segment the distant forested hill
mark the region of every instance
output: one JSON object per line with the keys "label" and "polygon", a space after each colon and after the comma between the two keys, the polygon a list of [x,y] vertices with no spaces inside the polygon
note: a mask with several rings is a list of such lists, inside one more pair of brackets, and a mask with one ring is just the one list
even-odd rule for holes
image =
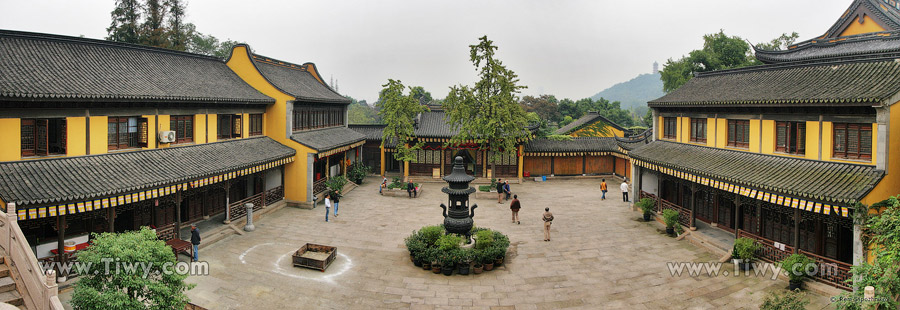
{"label": "distant forested hill", "polygon": [[660,74],[642,74],[629,81],[617,84],[590,97],[595,100],[602,97],[610,101],[620,101],[622,109],[633,111],[639,116],[643,116],[643,114],[646,110],[647,102],[651,100],[664,96],[663,84],[660,78]]}

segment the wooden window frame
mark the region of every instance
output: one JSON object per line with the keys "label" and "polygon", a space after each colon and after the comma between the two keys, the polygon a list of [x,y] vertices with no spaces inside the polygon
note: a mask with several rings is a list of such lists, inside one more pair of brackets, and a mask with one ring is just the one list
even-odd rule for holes
{"label": "wooden window frame", "polygon": [[777,152],[796,155],[805,155],[806,130],[806,126],[805,122],[776,122],[775,133],[775,151]]}
{"label": "wooden window frame", "polygon": [[176,133],[176,140],[172,142],[173,144],[188,143],[193,142],[194,120],[194,115],[179,115],[177,116],[170,116],[170,130],[175,131]]}
{"label": "wooden window frame", "polygon": [[263,135],[263,114],[249,114],[249,135],[254,136]]}
{"label": "wooden window frame", "polygon": [[326,107],[303,105],[295,105],[293,110],[292,131],[300,131],[313,129],[343,126],[345,122],[346,106],[324,106]]}
{"label": "wooden window frame", "polygon": [[690,129],[690,141],[693,142],[703,143],[707,142],[707,119],[703,118],[691,118]]}
{"label": "wooden window frame", "polygon": [[[110,116],[108,119],[108,125],[107,140],[108,150],[116,150],[131,149],[147,147],[149,143],[149,128],[148,119],[135,116],[126,116],[118,117]],[[133,118],[135,125],[131,127],[130,122]]]}
{"label": "wooden window frame", "polygon": [[749,148],[749,142],[750,124],[749,120],[735,120],[729,119],[727,122],[727,146],[741,148]]}
{"label": "wooden window frame", "polygon": [[[218,114],[217,125],[217,136],[219,140],[237,139],[242,137],[242,120],[241,115],[233,114]],[[227,128],[223,128],[223,124],[228,124]]]}
{"label": "wooden window frame", "polygon": [[663,117],[663,139],[677,139],[677,117]]}
{"label": "wooden window frame", "polygon": [[[832,154],[832,158],[870,160],[872,157],[872,124],[860,123],[833,123],[833,133],[832,137],[833,143]],[[850,150],[851,137],[855,135],[857,144],[855,152]],[[868,152],[862,151],[867,143]],[[843,145],[843,151],[839,148]],[[851,131],[856,131],[853,135]]]}
{"label": "wooden window frame", "polygon": [[[22,119],[20,124],[21,136],[21,157],[60,155],[67,155],[67,122],[65,118],[45,118],[43,119]],[[55,135],[59,138],[51,142],[50,137],[54,134],[53,130],[56,130]]]}

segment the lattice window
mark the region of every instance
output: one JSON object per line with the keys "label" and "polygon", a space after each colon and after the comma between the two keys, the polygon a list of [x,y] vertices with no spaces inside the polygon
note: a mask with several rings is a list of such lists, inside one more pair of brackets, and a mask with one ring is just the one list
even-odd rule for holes
{"label": "lattice window", "polygon": [[698,119],[692,118],[690,128],[691,132],[690,141],[695,142],[707,142],[707,119],[703,118]]}
{"label": "lattice window", "polygon": [[802,122],[776,122],[776,151],[785,153],[802,155],[805,154],[805,146],[806,124]]}
{"label": "lattice window", "polygon": [[872,126],[869,124],[858,124],[836,123],[834,125],[833,157],[853,159],[870,159],[872,151]]}
{"label": "lattice window", "polygon": [[176,133],[176,141],[173,143],[187,143],[193,141],[193,124],[194,116],[190,115],[183,116],[170,116],[170,130],[175,131]]}
{"label": "lattice window", "polygon": [[250,136],[262,135],[263,131],[263,121],[262,114],[251,114],[250,117],[250,125],[249,132]]}
{"label": "lattice window", "polygon": [[728,138],[727,140],[728,146],[732,146],[736,147],[747,148],[749,147],[749,135],[750,129],[749,120],[728,120]]}

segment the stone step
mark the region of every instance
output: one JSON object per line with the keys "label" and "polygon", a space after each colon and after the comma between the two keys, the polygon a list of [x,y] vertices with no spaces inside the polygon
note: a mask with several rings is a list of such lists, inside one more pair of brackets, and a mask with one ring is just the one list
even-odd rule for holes
{"label": "stone step", "polygon": [[9,267],[5,264],[0,264],[0,278],[5,277],[9,277],[10,275]]}
{"label": "stone step", "polygon": [[8,277],[4,277],[0,278],[0,292],[5,292],[12,291],[16,289],[16,285],[13,279],[12,278],[7,276]]}
{"label": "stone step", "polygon": [[6,303],[15,306],[24,306],[24,302],[21,296],[16,290],[11,290],[13,291],[8,291],[0,293],[0,302]]}

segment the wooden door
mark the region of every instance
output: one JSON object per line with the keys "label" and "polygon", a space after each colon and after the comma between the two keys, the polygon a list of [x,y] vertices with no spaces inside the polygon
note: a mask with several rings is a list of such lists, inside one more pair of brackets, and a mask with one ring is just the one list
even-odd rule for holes
{"label": "wooden door", "polygon": [[585,174],[609,174],[613,173],[613,169],[614,157],[610,156],[587,156],[585,160]]}
{"label": "wooden door", "polygon": [[571,156],[569,157],[554,157],[553,170],[553,174],[558,175],[581,175],[583,172],[583,157],[579,156]]}
{"label": "wooden door", "polygon": [[551,165],[552,157],[544,156],[527,156],[523,159],[524,161],[524,171],[529,173],[532,176],[551,175]]}

